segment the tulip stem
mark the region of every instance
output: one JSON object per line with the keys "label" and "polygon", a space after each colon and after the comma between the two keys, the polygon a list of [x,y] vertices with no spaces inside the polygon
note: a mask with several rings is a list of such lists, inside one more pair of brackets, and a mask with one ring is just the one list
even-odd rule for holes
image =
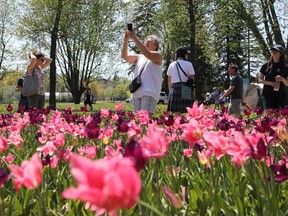
{"label": "tulip stem", "polygon": [[0,216],[5,216],[5,211],[3,201],[2,188],[0,188],[1,189],[0,192]]}
{"label": "tulip stem", "polygon": [[147,203],[143,201],[139,200],[139,202],[138,203],[143,206],[149,209],[155,213],[160,216],[164,216],[164,214],[163,214],[153,206],[152,206]]}

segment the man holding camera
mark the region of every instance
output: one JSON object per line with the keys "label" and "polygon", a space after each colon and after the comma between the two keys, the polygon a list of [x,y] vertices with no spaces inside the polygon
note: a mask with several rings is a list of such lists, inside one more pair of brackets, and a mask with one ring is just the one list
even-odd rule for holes
{"label": "man holding camera", "polygon": [[[159,47],[159,42],[156,36],[153,35],[147,36],[143,44],[137,37],[132,30],[131,24],[129,24],[125,32],[123,45],[121,55],[124,60],[129,63],[135,65],[134,74],[134,78],[138,76],[142,70],[141,79],[141,85],[139,89],[135,92],[132,95],[134,110],[136,112],[140,110],[147,110],[152,115],[155,111],[157,103],[159,100],[163,78],[162,77],[162,54],[158,51]],[[128,54],[128,45],[129,39],[134,40],[135,44],[141,53],[139,54]]]}

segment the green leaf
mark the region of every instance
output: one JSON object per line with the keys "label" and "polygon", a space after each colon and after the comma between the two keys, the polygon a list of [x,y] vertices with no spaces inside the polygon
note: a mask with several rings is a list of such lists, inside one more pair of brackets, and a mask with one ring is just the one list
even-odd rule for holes
{"label": "green leaf", "polygon": [[23,212],[22,206],[17,197],[15,195],[13,200],[14,206],[13,204],[15,211],[16,209],[17,213],[21,215]]}

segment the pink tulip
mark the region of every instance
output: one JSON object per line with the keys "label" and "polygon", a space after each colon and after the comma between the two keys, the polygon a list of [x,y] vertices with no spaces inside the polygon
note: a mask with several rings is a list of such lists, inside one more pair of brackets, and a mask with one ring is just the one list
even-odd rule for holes
{"label": "pink tulip", "polygon": [[106,109],[102,108],[100,111],[102,117],[107,118],[109,117],[110,113],[108,109]]}
{"label": "pink tulip", "polygon": [[184,149],[183,152],[186,157],[191,157],[193,153],[193,149]]}
{"label": "pink tulip", "polygon": [[181,127],[183,131],[181,138],[189,143],[191,149],[202,137],[203,131],[202,133],[202,128],[199,124],[195,119],[190,119],[189,123],[183,124],[179,127]]}
{"label": "pink tulip", "polygon": [[164,187],[161,187],[162,190],[165,195],[169,200],[172,206],[176,208],[181,208],[182,206],[182,201],[180,197],[175,193],[168,188],[163,186]]}
{"label": "pink tulip", "polygon": [[80,155],[84,155],[85,148],[83,147],[79,147],[78,146],[77,151]]}
{"label": "pink tulip", "polygon": [[135,120],[131,120],[133,121],[130,121],[128,125],[129,129],[127,133],[128,134],[128,138],[131,138],[138,135],[142,132],[142,128],[140,127],[141,126],[135,123]]}
{"label": "pink tulip", "polygon": [[20,191],[19,190],[22,184],[23,185],[29,189],[34,189],[38,187],[41,184],[42,180],[41,171],[42,173],[42,164],[40,159],[38,153],[35,153],[30,160],[31,161],[23,161],[21,165],[21,167],[14,165],[9,165],[9,167],[14,177],[14,184],[16,191]]}
{"label": "pink tulip", "polygon": [[147,130],[147,134],[140,140],[139,141],[144,157],[150,159],[148,158],[154,157],[159,158],[163,157],[168,153],[169,145],[170,140],[165,136],[166,132],[165,130],[150,124]]}
{"label": "pink tulip", "polygon": [[200,152],[201,151],[197,151],[198,155],[199,162],[209,168],[210,168],[210,158],[207,151],[204,149]]}
{"label": "pink tulip", "polygon": [[15,157],[15,156],[10,153],[6,156],[4,156],[2,160],[9,164],[10,164],[14,161]]}
{"label": "pink tulip", "polygon": [[12,144],[16,146],[16,148],[21,148],[24,142],[21,136],[20,132],[14,132],[14,131],[10,133],[8,137],[8,140],[6,140],[10,143],[8,144]]}
{"label": "pink tulip", "polygon": [[113,122],[116,122],[119,118],[120,117],[116,114],[114,114],[111,118]]}
{"label": "pink tulip", "polygon": [[203,104],[200,104],[199,108],[197,102],[194,102],[193,106],[191,107],[193,108],[188,107],[186,108],[188,113],[188,115],[186,116],[191,117],[197,120],[201,119],[204,116],[205,112],[205,108]]}
{"label": "pink tulip", "polygon": [[227,146],[229,146],[229,138],[222,135],[221,132],[211,131],[213,132],[205,132],[203,136],[206,142],[209,149],[212,153],[212,154],[216,156],[217,160],[221,160],[219,159],[224,156],[227,152]]}
{"label": "pink tulip", "polygon": [[78,185],[76,188],[72,187],[69,188],[62,193],[62,196],[67,199],[73,199],[80,200],[93,206],[107,211],[111,211],[123,208],[129,208],[136,204],[141,188],[141,183],[139,175],[135,169],[133,163],[130,159],[120,158],[112,158],[104,160],[95,161],[73,154],[70,156],[71,173]]}
{"label": "pink tulip", "polygon": [[115,107],[116,111],[119,111],[123,109],[123,105],[120,103],[118,103]]}
{"label": "pink tulip", "polygon": [[121,157],[123,156],[122,152],[118,149],[115,150],[112,146],[108,145],[107,145],[104,150],[105,154],[104,159],[110,158],[113,157]]}
{"label": "pink tulip", "polygon": [[54,145],[52,141],[48,141],[45,146],[44,146],[37,148],[37,151],[43,152],[45,156],[46,155],[50,155],[50,156],[54,154],[54,153],[57,149]]}
{"label": "pink tulip", "polygon": [[52,138],[54,145],[58,147],[61,146],[63,146],[65,143],[65,134],[61,133],[56,133]]}
{"label": "pink tulip", "polygon": [[88,145],[85,147],[84,153],[87,155],[88,158],[92,159],[96,157],[96,152],[97,154],[96,150],[96,146]]}
{"label": "pink tulip", "polygon": [[57,151],[58,158],[61,160],[65,160],[63,161],[69,160],[69,159],[72,154],[71,149],[72,151],[73,146],[66,148],[66,150],[62,149]]}
{"label": "pink tulip", "polygon": [[147,110],[139,110],[141,111],[137,111],[135,114],[137,119],[139,120],[140,124],[145,125],[149,123],[150,119],[149,114]]}
{"label": "pink tulip", "polygon": [[8,144],[7,140],[4,136],[0,136],[0,152],[2,152],[6,151],[7,147],[8,149]]}

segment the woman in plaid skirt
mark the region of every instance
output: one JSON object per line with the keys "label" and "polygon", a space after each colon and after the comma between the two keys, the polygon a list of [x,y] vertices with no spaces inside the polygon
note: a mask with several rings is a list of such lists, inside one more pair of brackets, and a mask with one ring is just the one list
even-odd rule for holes
{"label": "woman in plaid skirt", "polygon": [[[191,62],[187,61],[188,57],[188,54],[191,52],[185,47],[182,46],[176,49],[176,60],[170,64],[167,72],[168,78],[169,95],[168,108],[167,110],[172,112],[176,115],[180,115],[187,112],[186,107],[192,107],[192,105],[195,99],[195,88],[191,87],[192,89],[192,95],[191,100],[187,99],[181,99],[181,93],[182,85],[184,84],[189,80],[187,79],[192,79],[195,83],[195,72],[193,66]],[[182,80],[182,84],[181,83]]]}

